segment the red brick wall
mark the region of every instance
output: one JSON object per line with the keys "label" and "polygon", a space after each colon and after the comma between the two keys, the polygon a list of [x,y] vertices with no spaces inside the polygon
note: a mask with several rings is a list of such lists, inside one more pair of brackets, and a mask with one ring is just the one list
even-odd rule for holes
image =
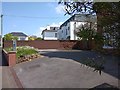
{"label": "red brick wall", "polygon": [[[40,40],[42,41],[38,40],[33,40],[35,41],[17,41],[17,46],[29,46],[34,47],[39,49],[86,49],[85,46],[84,48],[84,44],[83,41],[71,40],[59,40],[61,41],[57,40]],[[12,47],[12,41],[4,41],[4,46],[3,44],[4,48],[8,47]],[[87,49],[90,49],[91,49],[93,45],[90,45],[93,43],[89,42],[88,44],[88,48]]]}
{"label": "red brick wall", "polygon": [[16,65],[16,52],[8,52],[8,60],[9,66],[13,66]]}
{"label": "red brick wall", "polygon": [[3,48],[3,52],[1,53],[3,53],[5,58],[7,61],[9,66],[13,66],[16,65],[16,52],[12,51],[10,52],[6,52]]}

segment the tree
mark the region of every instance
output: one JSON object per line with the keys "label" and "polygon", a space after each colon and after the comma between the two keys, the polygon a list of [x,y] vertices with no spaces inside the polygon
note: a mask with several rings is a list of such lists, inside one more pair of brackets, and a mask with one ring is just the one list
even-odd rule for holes
{"label": "tree", "polygon": [[18,37],[16,36],[11,35],[13,34],[8,34],[4,35],[4,40],[18,40]]}
{"label": "tree", "polygon": [[41,39],[43,38],[39,37],[34,40],[43,40]]}
{"label": "tree", "polygon": [[[107,2],[105,3],[101,3],[94,5],[94,7],[97,12],[99,11],[99,12],[98,16],[101,17],[97,20],[99,20],[99,23],[98,23],[100,27],[101,27],[103,32],[107,33],[107,36],[105,37],[105,41],[107,41],[109,45],[110,41],[111,42],[115,44],[112,46],[118,47],[119,50],[120,48],[120,43],[119,39],[120,41],[119,35],[120,37],[120,29],[119,31],[120,25],[120,19],[119,21],[120,13],[120,2]],[[111,39],[114,39],[114,41],[111,41]],[[99,6],[101,5],[102,7]]]}
{"label": "tree", "polygon": [[42,40],[42,38],[35,36],[32,36],[28,37],[28,40]]}
{"label": "tree", "polygon": [[29,38],[28,36],[28,40],[35,40],[36,38],[30,36]]}
{"label": "tree", "polygon": [[57,3],[59,4],[63,4],[65,7],[66,12],[65,15],[67,14],[71,15],[77,13],[86,13],[86,12],[90,13],[94,13],[93,7],[92,7],[94,3],[90,0],[85,1],[87,0],[80,0],[82,1],[78,0],[70,0],[72,1],[66,0],[61,0]]}
{"label": "tree", "polygon": [[76,29],[78,29],[76,33],[77,36],[81,38],[79,39],[82,40],[84,44],[85,49],[89,48],[88,47],[88,41],[90,40],[91,41],[93,37],[94,39],[95,32],[96,34],[94,27],[91,27],[91,22],[89,26],[89,23],[85,23],[87,24],[82,25],[82,27],[80,26]]}
{"label": "tree", "polygon": [[17,36],[13,36],[12,40],[13,39],[14,40],[18,40],[18,37]]}
{"label": "tree", "polygon": [[78,27],[78,29],[79,31],[75,34],[79,37],[83,39],[81,40],[87,40],[92,39],[93,36],[95,32],[95,30],[91,28],[87,25],[88,23],[86,25],[82,25],[82,27]]}

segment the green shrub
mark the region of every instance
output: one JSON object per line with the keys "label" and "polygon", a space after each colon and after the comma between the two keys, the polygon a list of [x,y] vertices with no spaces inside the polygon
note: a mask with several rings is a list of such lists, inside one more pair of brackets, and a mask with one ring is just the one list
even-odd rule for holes
{"label": "green shrub", "polygon": [[[28,55],[30,55],[38,53],[35,49],[28,46],[20,46],[22,47],[17,47],[17,58],[22,57]],[[12,47],[10,48],[5,48],[5,49],[7,52],[12,51],[13,51]]]}
{"label": "green shrub", "polygon": [[7,52],[12,51],[13,51],[13,48],[11,47],[9,48],[5,48],[5,49]]}

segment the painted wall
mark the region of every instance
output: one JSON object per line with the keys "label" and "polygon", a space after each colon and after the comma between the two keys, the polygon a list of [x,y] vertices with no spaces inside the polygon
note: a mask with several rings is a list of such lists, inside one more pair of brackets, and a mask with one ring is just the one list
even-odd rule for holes
{"label": "painted wall", "polygon": [[57,37],[54,35],[58,32],[44,32],[43,35],[43,39],[46,40],[57,40]]}
{"label": "painted wall", "polygon": [[58,39],[61,40],[68,40],[68,37],[70,37],[70,40],[78,40],[78,37],[75,35],[74,30],[76,30],[79,26],[83,26],[81,25],[87,22],[78,22],[72,21],[68,23],[67,24],[67,25],[62,27],[62,28],[58,30]]}
{"label": "painted wall", "polygon": [[28,37],[23,36],[19,36],[18,39],[19,40],[28,40]]}
{"label": "painted wall", "polygon": [[59,29],[57,33],[58,33],[58,39],[61,40],[70,40],[68,38],[70,35],[70,23],[67,23],[67,25],[62,27],[63,28]]}

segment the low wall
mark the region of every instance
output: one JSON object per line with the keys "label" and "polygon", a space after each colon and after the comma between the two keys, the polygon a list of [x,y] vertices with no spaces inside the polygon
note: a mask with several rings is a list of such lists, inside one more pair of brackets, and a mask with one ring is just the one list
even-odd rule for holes
{"label": "low wall", "polygon": [[3,52],[1,53],[3,53],[5,58],[7,61],[9,66],[14,66],[16,63],[16,52],[15,51],[7,52],[3,49]]}
{"label": "low wall", "polygon": [[[86,48],[83,41],[71,40],[35,40],[33,41],[17,41],[17,46],[29,46],[40,49],[92,49],[93,47],[92,42],[90,41],[88,41],[87,46]],[[8,47],[12,47],[12,41],[4,41],[3,46],[4,48]]]}

